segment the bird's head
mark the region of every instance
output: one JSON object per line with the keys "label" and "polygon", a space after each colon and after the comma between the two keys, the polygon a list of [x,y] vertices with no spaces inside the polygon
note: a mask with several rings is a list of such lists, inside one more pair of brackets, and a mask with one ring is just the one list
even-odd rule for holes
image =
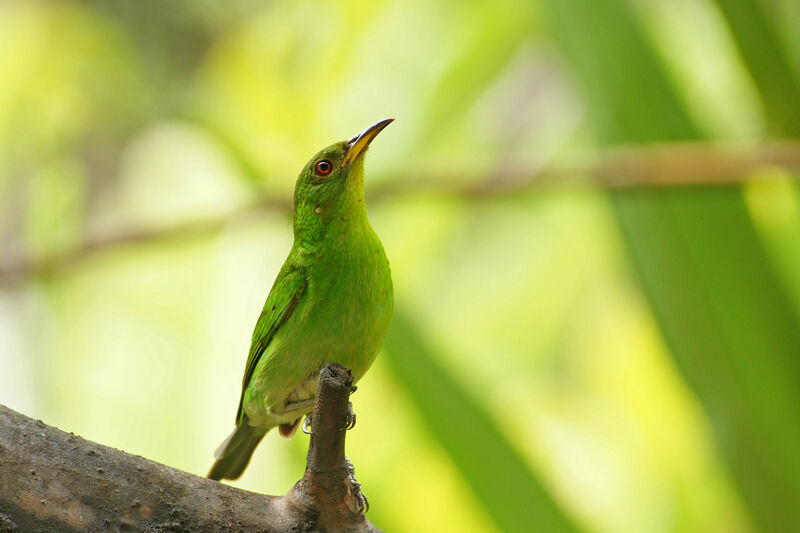
{"label": "bird's head", "polygon": [[348,219],[363,213],[363,163],[364,155],[370,143],[393,119],[386,119],[370,126],[348,141],[338,142],[325,148],[312,157],[301,172],[296,184],[294,200],[295,206],[295,227],[314,227],[327,226],[329,222],[342,219]]}

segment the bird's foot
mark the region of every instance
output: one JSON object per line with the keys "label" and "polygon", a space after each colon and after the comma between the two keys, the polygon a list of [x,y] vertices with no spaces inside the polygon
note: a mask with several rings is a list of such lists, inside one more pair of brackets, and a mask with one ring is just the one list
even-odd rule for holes
{"label": "bird's foot", "polygon": [[307,414],[302,427],[302,431],[306,434],[311,434],[312,432],[312,414]]}
{"label": "bird's foot", "polygon": [[355,509],[352,510],[358,514],[363,514],[369,510],[369,504],[368,500],[361,490],[361,484],[356,479],[354,471],[354,466],[347,456],[345,456],[345,460],[347,469],[347,480],[350,493],[355,498]]}
{"label": "bird's foot", "polygon": [[354,428],[356,423],[356,415],[354,411],[352,402],[348,402],[348,406],[346,416],[346,424],[345,429],[350,430]]}

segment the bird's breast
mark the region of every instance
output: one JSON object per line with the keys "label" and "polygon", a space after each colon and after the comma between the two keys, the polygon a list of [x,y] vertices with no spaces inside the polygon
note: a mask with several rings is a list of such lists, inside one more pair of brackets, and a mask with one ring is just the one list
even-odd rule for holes
{"label": "bird's breast", "polygon": [[330,256],[323,258],[310,270],[308,289],[312,304],[308,311],[307,319],[321,344],[320,351],[325,352],[325,360],[339,362],[351,368],[357,379],[370,365],[381,345],[390,321],[392,312],[392,286],[389,265],[380,242],[375,239],[364,246],[348,249],[333,250]]}

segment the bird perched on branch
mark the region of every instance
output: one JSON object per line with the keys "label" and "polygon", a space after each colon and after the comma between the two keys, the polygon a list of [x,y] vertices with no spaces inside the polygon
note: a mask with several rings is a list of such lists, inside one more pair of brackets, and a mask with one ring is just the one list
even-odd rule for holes
{"label": "bird perched on branch", "polygon": [[217,459],[207,477],[214,479],[236,479],[242,474],[258,444],[269,430],[277,426],[282,436],[292,437],[303,417],[312,411],[320,371],[328,362],[336,362],[350,369],[356,382],[368,370],[381,346],[390,323],[393,309],[393,293],[390,268],[381,243],[368,221],[364,200],[364,155],[370,143],[393,119],[386,119],[369,127],[350,140],[336,143],[320,151],[306,164],[296,183],[294,199],[294,241],[293,246],[271,289],[254,331],[245,370],[235,429],[215,453]]}

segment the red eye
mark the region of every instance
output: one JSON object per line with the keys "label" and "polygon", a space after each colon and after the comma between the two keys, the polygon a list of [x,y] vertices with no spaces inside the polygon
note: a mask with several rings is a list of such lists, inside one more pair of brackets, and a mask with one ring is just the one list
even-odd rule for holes
{"label": "red eye", "polygon": [[318,175],[325,176],[331,173],[333,167],[330,161],[326,160],[322,160],[318,162],[315,167],[315,170]]}

